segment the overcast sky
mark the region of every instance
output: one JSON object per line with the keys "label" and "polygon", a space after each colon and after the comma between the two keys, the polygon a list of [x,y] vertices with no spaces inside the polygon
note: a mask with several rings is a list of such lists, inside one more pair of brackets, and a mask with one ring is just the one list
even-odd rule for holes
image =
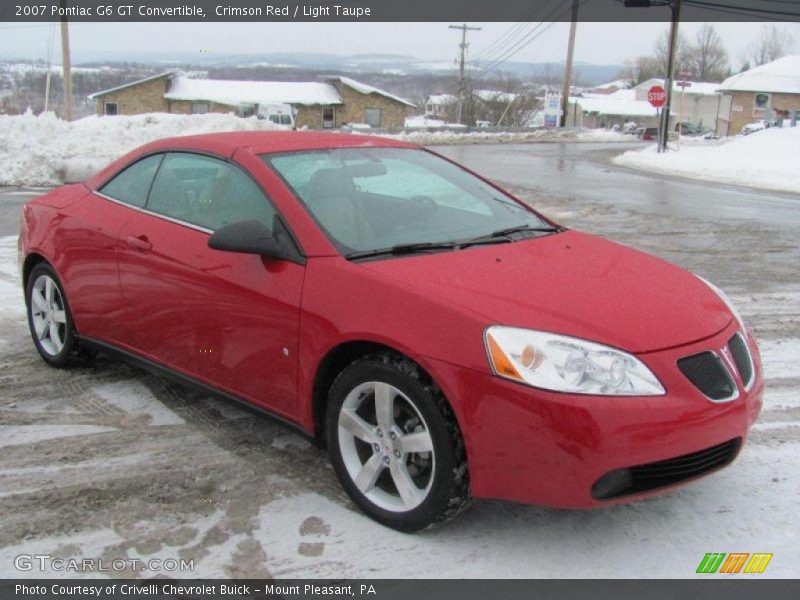
{"label": "overcast sky", "polygon": [[[97,23],[72,23],[71,45],[75,62],[97,57],[99,53],[133,53],[154,52],[168,56],[170,52],[208,54],[288,52],[318,52],[336,54],[379,53],[405,54],[431,60],[450,60],[457,54],[458,32],[447,28],[446,23]],[[624,59],[650,52],[654,40],[667,26],[661,23],[579,23],[575,60],[599,64],[620,64]],[[2,23],[0,27],[0,57],[46,58],[49,25]],[[564,60],[569,23],[554,23],[546,32],[512,58],[532,62]],[[739,56],[757,36],[764,25],[756,23],[715,23],[727,47],[733,68],[739,67]],[[470,55],[475,57],[513,27],[514,23],[473,23],[483,30],[469,33]],[[800,53],[800,24],[783,24],[796,40],[794,51]],[[701,23],[683,23],[680,30],[691,37]],[[58,56],[58,36],[56,32],[56,52]]]}

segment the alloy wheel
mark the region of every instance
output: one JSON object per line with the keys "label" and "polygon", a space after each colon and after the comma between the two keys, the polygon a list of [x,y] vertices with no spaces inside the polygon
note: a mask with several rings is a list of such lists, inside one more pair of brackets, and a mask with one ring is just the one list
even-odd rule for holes
{"label": "alloy wheel", "polygon": [[47,274],[42,274],[35,280],[31,290],[30,307],[33,329],[39,345],[47,355],[55,357],[61,353],[66,341],[67,320],[65,306],[61,291],[55,280]]}
{"label": "alloy wheel", "polygon": [[428,495],[433,485],[435,466],[435,456],[431,434],[420,412],[407,395],[392,385],[377,381],[369,381],[356,386],[346,397],[339,412],[338,425],[338,445],[346,470],[360,492],[377,507],[394,512],[406,512],[418,507]]}

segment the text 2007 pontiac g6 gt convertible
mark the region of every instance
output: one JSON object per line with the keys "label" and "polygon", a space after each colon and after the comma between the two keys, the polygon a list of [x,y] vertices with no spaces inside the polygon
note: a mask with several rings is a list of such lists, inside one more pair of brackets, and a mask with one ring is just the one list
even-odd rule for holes
{"label": "text 2007 pontiac g6 gt convertible", "polygon": [[560,227],[494,185],[432,152],[404,143],[358,135],[280,132],[216,134],[156,141],[129,154],[83,184],[63,186],[24,206],[19,248],[30,327],[37,350],[48,364],[64,368],[99,351],[120,356],[216,395],[250,403],[326,445],[339,480],[354,502],[373,519],[407,532],[456,516],[474,495],[564,507],[596,507],[643,497],[717,470],[735,459],[760,409],[763,383],[755,340],[723,293],[711,284],[669,263],[611,242]]}

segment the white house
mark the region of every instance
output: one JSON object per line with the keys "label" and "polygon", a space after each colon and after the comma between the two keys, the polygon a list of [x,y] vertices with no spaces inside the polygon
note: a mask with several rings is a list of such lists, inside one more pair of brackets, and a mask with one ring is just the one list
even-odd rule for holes
{"label": "white house", "polygon": [[449,107],[457,102],[457,96],[450,94],[436,94],[427,96],[425,103],[425,117],[437,119],[445,119],[449,111]]}

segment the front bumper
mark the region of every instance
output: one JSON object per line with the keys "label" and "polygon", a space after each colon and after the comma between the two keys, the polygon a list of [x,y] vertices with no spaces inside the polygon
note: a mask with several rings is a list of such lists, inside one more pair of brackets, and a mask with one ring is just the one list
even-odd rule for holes
{"label": "front bumper", "polygon": [[601,477],[613,471],[689,455],[740,438],[733,453],[735,457],[760,411],[763,383],[758,352],[751,336],[746,336],[755,367],[755,378],[748,392],[737,376],[738,397],[728,402],[711,402],[677,369],[676,360],[696,353],[723,348],[738,329],[738,323],[734,322],[711,338],[676,348],[639,355],[660,379],[667,395],[646,397],[607,397],[575,395],[547,392],[435,360],[427,361],[434,377],[453,404],[466,444],[472,492],[477,497],[502,499],[567,508],[590,508],[628,501],[664,491],[685,482],[673,483],[638,493],[605,499],[593,498],[592,487]]}

